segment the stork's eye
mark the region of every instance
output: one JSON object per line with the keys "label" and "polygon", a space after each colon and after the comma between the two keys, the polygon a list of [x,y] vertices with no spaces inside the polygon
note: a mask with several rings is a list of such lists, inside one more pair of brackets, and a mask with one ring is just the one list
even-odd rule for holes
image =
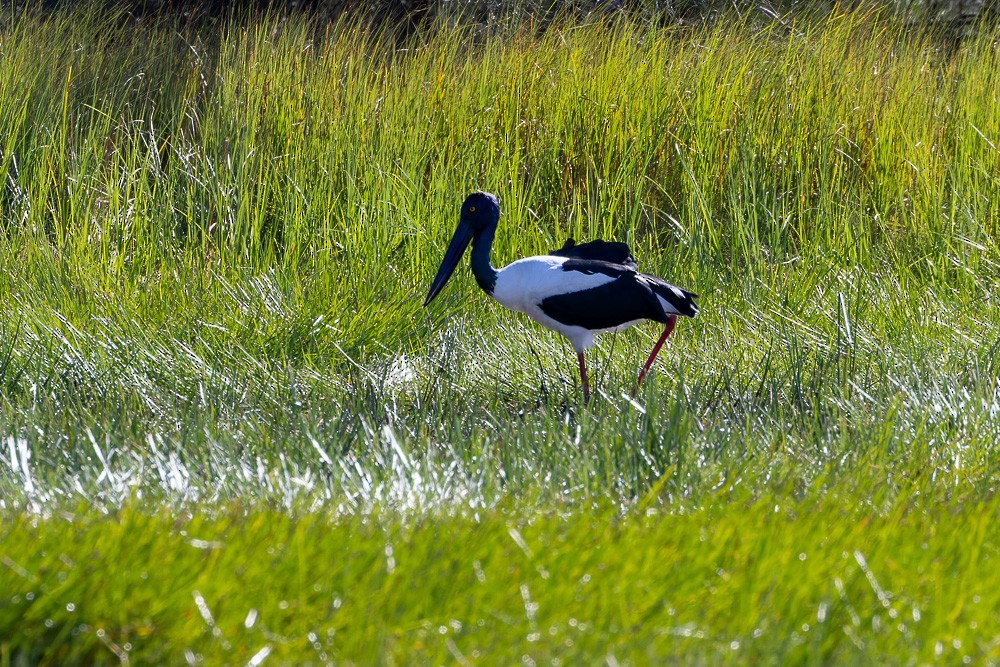
{"label": "stork's eye", "polygon": [[469,206],[468,208],[468,212],[470,213],[474,213],[476,211],[476,207],[474,206]]}

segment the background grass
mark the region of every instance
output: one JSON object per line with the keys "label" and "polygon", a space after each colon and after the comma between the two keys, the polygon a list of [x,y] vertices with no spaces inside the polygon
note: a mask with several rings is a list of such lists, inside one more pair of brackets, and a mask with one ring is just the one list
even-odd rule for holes
{"label": "background grass", "polygon": [[[997,311],[1000,69],[994,35],[985,29],[956,48],[877,13],[858,12],[765,27],[735,20],[700,29],[631,24],[564,25],[540,36],[527,25],[439,25],[404,46],[356,26],[264,17],[201,30],[162,20],[129,26],[79,10],[54,17],[8,19],[0,33],[0,429],[0,661],[7,662],[277,662],[646,662],[997,661],[1000,648],[997,559],[1000,318]],[[598,396],[583,407],[568,343],[487,301],[464,270],[428,311],[420,306],[466,193],[478,187],[498,193],[504,210],[494,263],[560,246],[564,237],[626,239],[644,269],[701,293],[702,315],[679,327],[636,403],[624,397],[657,331],[644,327],[604,340],[591,357]]]}

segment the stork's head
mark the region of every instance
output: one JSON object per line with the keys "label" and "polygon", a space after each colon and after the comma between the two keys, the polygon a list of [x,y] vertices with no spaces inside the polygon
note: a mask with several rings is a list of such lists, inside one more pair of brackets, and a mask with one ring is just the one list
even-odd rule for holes
{"label": "stork's head", "polygon": [[486,192],[476,191],[468,196],[462,204],[459,222],[425,301],[424,306],[430,303],[443,288],[455,270],[466,249],[473,239],[490,229],[495,229],[499,219],[500,211],[498,200],[494,195]]}
{"label": "stork's head", "polygon": [[473,236],[498,223],[500,210],[497,198],[491,193],[476,191],[468,196],[463,203],[460,215],[459,230],[465,224],[472,230]]}

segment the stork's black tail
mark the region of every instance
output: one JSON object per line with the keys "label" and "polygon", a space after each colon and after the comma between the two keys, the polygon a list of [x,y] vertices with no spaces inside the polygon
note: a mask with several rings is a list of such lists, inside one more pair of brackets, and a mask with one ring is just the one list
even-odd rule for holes
{"label": "stork's black tail", "polygon": [[695,300],[698,295],[668,283],[658,277],[646,274],[639,274],[659,298],[666,314],[674,314],[692,318],[698,314],[698,308]]}

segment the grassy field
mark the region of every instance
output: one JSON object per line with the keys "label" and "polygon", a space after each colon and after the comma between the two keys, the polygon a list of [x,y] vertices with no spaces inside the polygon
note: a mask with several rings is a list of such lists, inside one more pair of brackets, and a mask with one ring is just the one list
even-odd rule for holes
{"label": "grassy field", "polygon": [[[525,25],[433,27],[404,44],[353,27],[267,17],[197,28],[159,19],[128,26],[81,11],[0,24],[0,664],[332,664],[1000,663],[1000,246],[1000,60],[995,31],[984,30],[956,46],[871,11],[765,24],[736,20],[701,28],[567,22],[542,34]],[[626,394],[659,331],[654,324],[605,338],[590,356],[595,398],[584,406],[569,343],[486,300],[464,268],[430,309],[420,308],[467,191],[497,192],[504,211],[493,263],[560,246],[565,237],[625,239],[643,269],[701,293],[699,318],[681,322],[635,402]]]}

